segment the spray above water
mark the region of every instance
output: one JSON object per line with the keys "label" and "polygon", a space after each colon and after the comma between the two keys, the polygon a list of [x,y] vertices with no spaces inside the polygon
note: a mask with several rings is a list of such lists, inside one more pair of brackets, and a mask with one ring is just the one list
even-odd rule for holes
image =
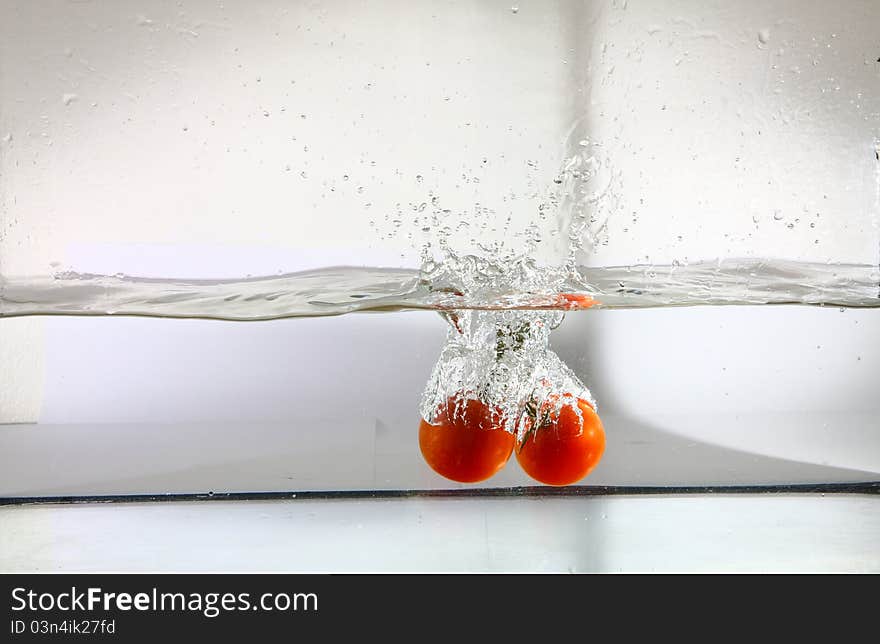
{"label": "spray above water", "polygon": [[[502,299],[528,306],[530,298],[545,296],[551,298],[544,306],[559,305],[566,309],[565,302],[551,299],[562,293],[592,294],[596,290],[584,277],[578,265],[578,258],[607,242],[607,223],[619,209],[620,175],[614,172],[602,146],[579,136],[574,127],[568,138],[576,140],[573,153],[566,157],[550,185],[542,188],[532,185],[528,202],[517,207],[523,224],[517,229],[512,222],[517,211],[509,209],[506,219],[497,210],[478,203],[470,210],[456,212],[438,206],[439,199],[435,194],[430,198],[434,205],[429,228],[438,232],[422,246],[421,282],[430,292],[455,294],[467,300],[494,301]],[[465,223],[468,229],[467,237],[457,233]]]}

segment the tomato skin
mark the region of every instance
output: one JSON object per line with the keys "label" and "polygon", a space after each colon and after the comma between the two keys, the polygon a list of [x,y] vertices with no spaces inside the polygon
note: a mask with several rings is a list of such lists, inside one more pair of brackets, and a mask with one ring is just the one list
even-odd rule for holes
{"label": "tomato skin", "polygon": [[509,459],[513,450],[515,440],[513,434],[501,428],[500,415],[479,400],[450,397],[440,410],[434,424],[421,420],[419,428],[419,444],[422,455],[429,466],[440,475],[457,482],[474,483],[486,480],[502,469]]}
{"label": "tomato skin", "polygon": [[590,308],[599,304],[599,302],[590,296],[584,294],[568,293],[563,293],[559,295],[559,297],[562,307],[570,310]]}
{"label": "tomato skin", "polygon": [[516,458],[523,470],[534,479],[547,485],[560,486],[570,485],[579,481],[590,473],[600,461],[605,449],[605,433],[599,416],[587,401],[578,398],[577,403],[582,419],[578,415],[573,406],[568,404],[552,414],[545,424],[527,433],[517,445]]}

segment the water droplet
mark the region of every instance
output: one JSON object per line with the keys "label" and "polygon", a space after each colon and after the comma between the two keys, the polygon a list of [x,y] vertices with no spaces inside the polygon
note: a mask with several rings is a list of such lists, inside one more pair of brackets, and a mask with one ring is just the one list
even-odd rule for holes
{"label": "water droplet", "polygon": [[512,6],[511,8],[511,12],[514,14],[518,14],[519,10],[519,7],[517,6]]}
{"label": "water droplet", "polygon": [[342,176],[343,181],[348,181],[349,179],[349,175],[346,174]]}
{"label": "water droplet", "polygon": [[783,215],[781,211],[782,210],[775,210],[773,214],[773,219],[777,221],[779,221],[783,219]]}
{"label": "water droplet", "polygon": [[757,36],[760,43],[764,45],[768,43],[770,39],[770,30],[767,28],[763,28],[758,31]]}
{"label": "water droplet", "polygon": [[62,95],[62,101],[65,106],[67,106],[78,99],[78,95],[74,93],[66,93]]}

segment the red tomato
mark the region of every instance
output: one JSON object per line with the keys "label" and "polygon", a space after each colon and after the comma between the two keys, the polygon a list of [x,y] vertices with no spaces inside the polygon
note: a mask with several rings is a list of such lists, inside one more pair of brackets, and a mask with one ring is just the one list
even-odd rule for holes
{"label": "red tomato", "polygon": [[573,404],[566,404],[558,412],[553,411],[543,416],[539,412],[526,431],[522,440],[517,443],[516,457],[523,470],[535,480],[548,485],[563,486],[575,483],[591,472],[601,459],[605,446],[605,435],[602,423],[590,403],[582,399],[576,399],[577,412]]}
{"label": "red tomato", "polygon": [[451,480],[467,483],[479,482],[489,478],[502,469],[509,459],[514,445],[514,435],[502,429],[500,414],[478,400],[453,396],[442,406],[434,424],[421,420],[419,430],[419,444],[424,459],[433,470]]}
{"label": "red tomato", "polygon": [[595,306],[600,303],[590,296],[582,294],[568,293],[563,293],[558,296],[562,307],[572,310],[575,309],[585,309]]}

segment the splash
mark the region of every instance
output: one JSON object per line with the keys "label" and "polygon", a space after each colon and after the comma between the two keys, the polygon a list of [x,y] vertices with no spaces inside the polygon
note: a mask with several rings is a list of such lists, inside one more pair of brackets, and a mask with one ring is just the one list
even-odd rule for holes
{"label": "splash", "polygon": [[565,394],[588,401],[595,410],[596,402],[587,388],[549,347],[550,332],[562,322],[564,314],[559,311],[471,311],[451,311],[443,315],[449,323],[447,340],[422,396],[420,411],[425,420],[432,423],[449,400],[479,400],[495,412],[497,424],[510,433],[522,435],[527,417],[534,417],[538,409],[546,413],[559,410],[565,401]]}

